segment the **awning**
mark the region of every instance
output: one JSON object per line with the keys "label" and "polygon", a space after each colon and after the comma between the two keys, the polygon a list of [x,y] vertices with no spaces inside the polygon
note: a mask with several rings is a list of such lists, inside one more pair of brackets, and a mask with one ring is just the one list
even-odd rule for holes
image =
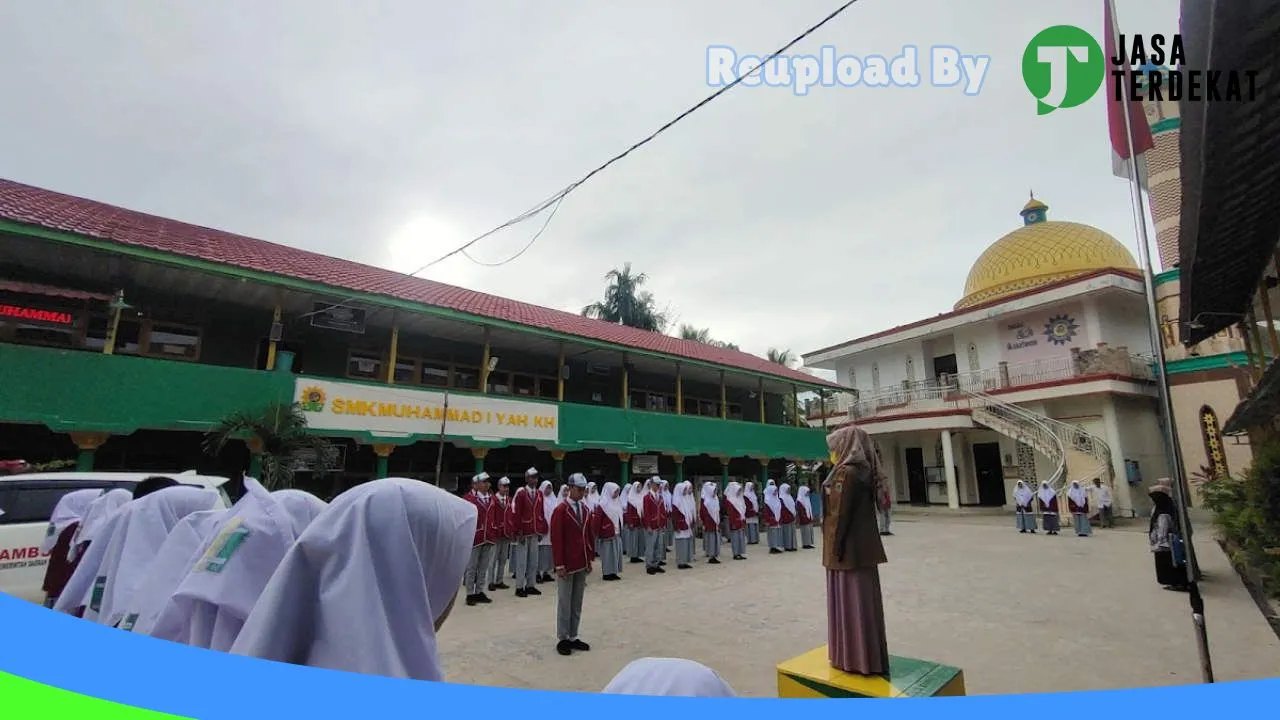
{"label": "awning", "polygon": [[79,300],[96,300],[108,302],[113,299],[113,295],[68,289],[34,283],[30,283],[0,279],[0,291]]}
{"label": "awning", "polygon": [[1182,198],[1180,247],[1181,317],[1185,322],[1181,340],[1189,347],[1240,321],[1252,302],[1264,271],[1280,239],[1280,91],[1280,3],[1274,0],[1182,0],[1182,33],[1186,55],[1185,69],[1258,70],[1254,101],[1181,102],[1181,156]]}
{"label": "awning", "polygon": [[1280,414],[1280,362],[1273,360],[1267,367],[1259,381],[1246,399],[1242,400],[1223,426],[1223,434],[1241,434],[1255,428],[1268,427]]}

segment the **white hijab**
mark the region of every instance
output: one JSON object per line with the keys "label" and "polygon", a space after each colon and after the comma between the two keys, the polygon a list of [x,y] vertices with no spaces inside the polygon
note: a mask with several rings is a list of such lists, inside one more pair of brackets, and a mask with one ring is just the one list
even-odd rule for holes
{"label": "white hijab", "polygon": [[660,492],[664,505],[665,509],[668,513],[672,510],[673,504],[673,495],[669,488],[667,481],[660,479],[658,480]]}
{"label": "white hijab", "polygon": [[602,691],[606,694],[693,697],[735,697],[736,693],[716,672],[701,664],[687,659],[669,658],[643,658],[631,662],[614,677]]}
{"label": "white hijab", "polygon": [[765,489],[764,496],[764,502],[773,514],[775,519],[780,522],[781,514],[781,505],[776,484],[771,479]]}
{"label": "white hijab", "polygon": [[744,499],[752,509],[758,511],[759,505],[759,501],[756,492],[754,482],[749,481],[745,483],[744,494]]}
{"label": "white hijab", "polygon": [[94,501],[104,493],[99,489],[72,490],[64,495],[59,499],[52,512],[45,536],[40,546],[40,552],[46,554],[52,551],[60,535],[71,524],[81,522]]}
{"label": "white hijab", "polygon": [[814,517],[813,510],[810,498],[810,488],[807,486],[803,486],[798,489],[798,496],[795,501],[805,510],[806,516],[812,520]]}
{"label": "white hijab", "polygon": [[163,601],[154,624],[147,632],[154,637],[224,652],[230,649],[257,600],[289,548],[326,506],[324,502],[304,491],[286,489],[271,494],[257,482],[246,478],[246,494],[225,516],[213,532],[206,535],[197,552],[190,556],[180,580]]}
{"label": "white hijab", "polygon": [[1080,506],[1084,506],[1087,501],[1087,493],[1078,481],[1071,481],[1067,494],[1068,498]]}
{"label": "white hijab", "polygon": [[640,481],[635,481],[629,486],[629,490],[627,498],[627,503],[634,509],[637,514],[643,514],[643,497],[644,493]]}
{"label": "white hijab", "polygon": [[1038,492],[1038,496],[1042,502],[1047,503],[1051,501],[1056,497],[1056,493],[1049,485],[1048,481],[1042,481]]}
{"label": "white hijab", "polygon": [[600,496],[595,482],[587,482],[587,489],[584,501],[588,512],[593,511],[600,501]]}
{"label": "white hijab", "polygon": [[84,517],[72,538],[68,559],[74,561],[81,544],[92,541],[106,525],[109,518],[120,508],[132,500],[132,494],[127,490],[116,488],[104,492],[91,502],[86,511]]}
{"label": "white hijab", "polygon": [[623,527],[623,505],[618,484],[613,482],[606,482],[601,495],[600,505],[606,515],[614,525],[615,533],[621,534]]}
{"label": "white hijab", "polygon": [[156,556],[147,569],[147,578],[139,585],[128,604],[120,628],[141,634],[150,634],[160,613],[195,561],[202,546],[215,532],[230,511],[225,509],[215,509],[195,512],[184,517],[169,533]]}
{"label": "white hijab", "polygon": [[718,523],[720,518],[720,510],[719,499],[716,494],[717,486],[715,482],[708,481],[703,483],[701,495],[702,506],[706,509],[709,515]]}
{"label": "white hijab", "polygon": [[677,484],[673,500],[673,507],[678,510],[684,517],[691,529],[697,520],[697,514],[695,498],[692,491],[692,483],[689,481],[683,481]]}
{"label": "white hijab", "polygon": [[[156,557],[168,534],[183,518],[192,513],[212,509],[219,499],[218,493],[212,490],[178,485],[158,490],[123,506],[110,527],[111,535],[103,534],[90,548],[107,544],[100,564],[95,570],[90,590],[77,604],[87,606],[83,617],[112,627],[122,620],[135,591],[145,581],[150,564]],[[90,602],[100,583],[101,587],[101,601],[96,611]]]}
{"label": "white hijab", "polygon": [[544,518],[548,524],[555,508],[561,501],[561,497],[550,492],[553,486],[550,481],[542,481],[539,487],[539,493],[542,497]]}
{"label": "white hijab", "polygon": [[1017,480],[1013,493],[1016,504],[1020,506],[1028,506],[1034,495],[1031,489],[1021,480]]}
{"label": "white hijab", "polygon": [[726,487],[725,497],[728,503],[736,509],[741,517],[745,518],[746,507],[743,487],[741,483],[734,481],[729,483]]}
{"label": "white hijab", "polygon": [[791,486],[785,483],[780,486],[779,493],[780,501],[787,511],[794,515],[796,512],[795,500],[791,494]]}
{"label": "white hijab", "polygon": [[339,495],[308,527],[287,552],[250,613],[230,652],[238,655],[366,674],[436,681],[445,679],[436,645],[436,628],[456,597],[471,550],[476,518],[476,506],[430,484],[401,477],[366,482]]}

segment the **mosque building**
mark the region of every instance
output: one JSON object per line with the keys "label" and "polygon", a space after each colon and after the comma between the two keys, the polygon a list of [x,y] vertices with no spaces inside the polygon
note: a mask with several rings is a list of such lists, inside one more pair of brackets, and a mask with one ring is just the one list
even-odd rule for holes
{"label": "mosque building", "polygon": [[1089,484],[1096,478],[1112,487],[1118,516],[1143,513],[1147,502],[1139,484],[1167,474],[1142,277],[1132,254],[1112,236],[1089,225],[1049,219],[1048,206],[1034,197],[1020,210],[1024,225],[996,241],[981,254],[968,274],[963,295],[950,312],[806,353],[805,366],[835,371],[839,384],[857,391],[833,403],[833,410],[865,427],[878,442],[899,503],[1011,507],[1015,481],[1047,481],[1060,488],[1074,480]]}

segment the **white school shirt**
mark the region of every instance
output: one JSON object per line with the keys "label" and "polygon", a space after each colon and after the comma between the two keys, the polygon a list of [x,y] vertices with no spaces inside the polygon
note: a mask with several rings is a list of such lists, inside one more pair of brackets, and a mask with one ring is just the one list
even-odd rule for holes
{"label": "white school shirt", "polygon": [[735,697],[737,693],[716,672],[701,664],[687,659],[671,658],[643,658],[631,662],[618,673],[601,692],[608,694],[694,697]]}

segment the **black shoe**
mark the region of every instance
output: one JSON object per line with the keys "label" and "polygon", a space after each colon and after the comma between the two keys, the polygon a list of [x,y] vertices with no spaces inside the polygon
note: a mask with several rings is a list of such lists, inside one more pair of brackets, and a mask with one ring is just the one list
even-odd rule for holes
{"label": "black shoe", "polygon": [[[801,547],[803,548],[801,549],[814,549],[814,545],[805,545]],[[891,533],[884,533],[884,535],[888,535]]]}
{"label": "black shoe", "polygon": [[570,656],[572,649],[572,644],[566,640],[562,640],[557,643],[556,649],[559,654],[563,656]]}
{"label": "black shoe", "polygon": [[1029,534],[1036,534],[1037,531],[1033,529],[1033,530],[1028,531],[1031,533]]}
{"label": "black shoe", "polygon": [[1026,534],[1027,532],[1025,529],[1023,530],[1019,530],[1019,533],[1022,534]]}
{"label": "black shoe", "polygon": [[492,592],[496,590],[498,586],[494,583],[489,583],[487,586],[488,591]]}
{"label": "black shoe", "polygon": [[785,548],[786,552],[795,552],[798,550],[795,548]]}
{"label": "black shoe", "polygon": [[542,595],[542,592],[535,587],[531,586],[525,589],[527,595],[531,596],[536,595]]}
{"label": "black shoe", "polygon": [[658,566],[663,567],[661,566],[665,566],[668,564],[664,561],[659,561]]}
{"label": "black shoe", "polygon": [[477,603],[484,604],[488,604],[492,603],[492,599],[483,593],[479,593],[475,598]]}
{"label": "black shoe", "polygon": [[744,556],[740,555],[736,555],[731,559],[736,560],[744,560],[747,558]]}
{"label": "black shoe", "polygon": [[603,576],[603,580],[608,581],[617,581],[621,579],[617,574],[609,574]]}
{"label": "black shoe", "polygon": [[509,586],[504,583],[499,582],[489,589],[494,590],[502,590],[509,589]]}
{"label": "black shoe", "polygon": [[526,588],[517,588],[514,592],[515,596],[523,598],[528,596]]}
{"label": "black shoe", "polygon": [[650,575],[654,575],[657,574],[658,570],[657,568],[651,567],[647,567],[646,570],[646,574]]}
{"label": "black shoe", "polygon": [[473,606],[478,603],[476,595],[468,594],[465,599],[465,603],[469,606]]}
{"label": "black shoe", "polygon": [[708,564],[720,564],[720,562],[717,557],[713,557],[708,560]]}
{"label": "black shoe", "polygon": [[679,564],[678,566],[677,564],[677,569],[692,569],[692,565],[688,564]]}
{"label": "black shoe", "polygon": [[639,558],[631,558],[630,563],[633,564],[643,563],[644,561],[643,559]]}
{"label": "black shoe", "polygon": [[771,548],[769,551],[770,554],[781,554],[782,552],[783,551],[776,548]]}
{"label": "black shoe", "polygon": [[573,650],[582,651],[590,651],[590,645],[578,639],[574,639],[570,641],[570,645]]}

